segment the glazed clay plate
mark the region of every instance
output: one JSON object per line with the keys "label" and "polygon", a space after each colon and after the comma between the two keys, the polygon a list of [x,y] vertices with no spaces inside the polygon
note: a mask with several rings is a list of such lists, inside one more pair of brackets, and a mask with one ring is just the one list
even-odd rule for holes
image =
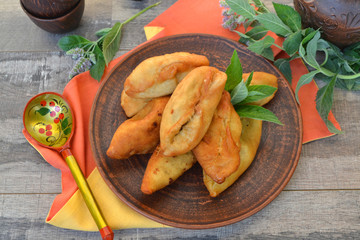
{"label": "glazed clay plate", "polygon": [[[129,206],[141,214],[158,222],[171,226],[183,228],[200,229],[218,227],[237,222],[248,217],[262,209],[268,204],[279,194],[289,181],[297,165],[301,149],[302,139],[302,126],[300,112],[288,83],[275,67],[263,58],[249,51],[245,46],[233,41],[222,37],[211,35],[188,34],[167,37],[152,41],[143,45],[128,55],[119,63],[102,83],[95,98],[90,118],[90,138],[93,154],[98,168],[105,181],[115,194]],[[241,60],[244,72],[259,71],[271,73],[278,77],[279,87],[275,97],[266,107],[275,113],[284,125],[282,126],[267,122],[263,122],[263,132],[257,154],[251,166],[232,186],[215,198],[211,198],[202,181],[202,169],[198,163],[169,186],[151,195],[144,195],[140,189],[142,179],[150,154],[134,156],[126,160],[112,160],[105,155],[113,135],[119,125],[127,119],[120,105],[120,98],[125,79],[140,62],[150,57],[175,52],[182,51],[205,55],[210,59],[210,65],[225,71],[228,64],[235,48]]]}

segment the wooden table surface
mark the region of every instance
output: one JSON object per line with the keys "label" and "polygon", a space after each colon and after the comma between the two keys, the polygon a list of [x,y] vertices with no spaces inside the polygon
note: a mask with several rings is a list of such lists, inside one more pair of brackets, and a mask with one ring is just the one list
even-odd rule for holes
{"label": "wooden table surface", "polygon": [[[99,239],[99,232],[83,232],[57,228],[44,222],[54,197],[61,192],[60,171],[54,168],[44,161],[37,151],[30,146],[22,135],[22,111],[27,101],[33,96],[41,92],[48,91],[62,92],[68,81],[68,72],[72,69],[73,61],[56,46],[59,39],[65,35],[48,33],[40,29],[31,22],[22,10],[17,0],[2,0],[0,7],[0,122],[0,239]],[[115,239],[241,239],[360,239],[360,92],[351,92],[335,89],[333,112],[343,129],[343,134],[304,144],[298,166],[292,178],[282,193],[266,207],[256,214],[240,222],[224,227],[207,230],[161,229],[132,229],[115,231]],[[141,9],[156,2],[156,0],[133,1],[129,0],[94,0],[87,1],[80,27],[71,33],[94,39],[94,33],[101,28],[109,27],[117,21],[123,21]],[[158,7],[146,13],[127,25],[124,29],[121,47],[117,57],[146,40],[142,27],[173,4],[176,0],[164,0]],[[292,0],[279,0],[275,2],[292,4]]]}

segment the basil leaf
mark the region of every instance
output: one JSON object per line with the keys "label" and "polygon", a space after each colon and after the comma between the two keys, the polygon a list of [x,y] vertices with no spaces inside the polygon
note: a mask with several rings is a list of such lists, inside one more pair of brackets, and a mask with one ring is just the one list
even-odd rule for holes
{"label": "basil leaf", "polygon": [[243,101],[248,95],[248,90],[244,82],[242,81],[232,90],[231,95],[231,103],[234,105],[239,103]]}
{"label": "basil leaf", "polygon": [[230,93],[241,81],[242,83],[242,72],[243,74],[242,66],[237,53],[235,49],[231,58],[230,63],[226,69],[227,79],[225,86],[225,90],[229,91]]}
{"label": "basil leaf", "polygon": [[277,15],[282,21],[284,23],[294,32],[301,30],[301,18],[298,12],[293,8],[287,5],[280,4],[273,2],[273,5]]}
{"label": "basil leaf", "polygon": [[123,26],[123,24],[119,22],[116,22],[110,31],[106,36],[104,39],[103,44],[103,53],[106,65],[108,65],[111,60],[112,60],[119,48],[120,44],[121,35],[121,31]]}
{"label": "basil leaf", "polygon": [[329,130],[333,133],[339,133],[342,132],[335,128],[335,127],[328,118],[333,102],[333,93],[336,80],[337,76],[335,75],[329,83],[318,90],[316,97],[316,108]]}
{"label": "basil leaf", "polygon": [[291,34],[287,37],[283,43],[283,47],[286,53],[290,56],[294,55],[299,49],[302,40],[302,36],[301,31],[297,31],[297,32]]}
{"label": "basil leaf", "polygon": [[84,46],[92,44],[92,41],[89,40],[83,37],[76,35],[70,35],[72,36],[67,36],[63,37],[58,41],[58,45],[63,51],[67,51],[74,48],[84,48]]}
{"label": "basil leaf", "polygon": [[104,28],[100,30],[95,33],[96,36],[100,38],[101,37],[102,37],[108,33],[109,33],[112,28]]}
{"label": "basil leaf", "polygon": [[96,59],[96,64],[92,65],[92,66],[90,69],[90,75],[95,79],[99,81],[100,81],[104,72],[105,68],[105,62],[104,57],[101,50],[97,45],[94,50],[94,52]]}
{"label": "basil leaf", "polygon": [[248,96],[240,103],[242,104],[249,103],[257,101],[265,98],[272,95],[277,89],[277,88],[266,85],[253,85],[248,88],[249,93]]}
{"label": "basil leaf", "polygon": [[266,28],[275,33],[282,36],[286,36],[292,33],[292,30],[286,25],[285,25],[277,15],[273,13],[263,13],[265,14],[257,15],[256,15],[255,19],[257,20],[266,27]]}
{"label": "basil leaf", "polygon": [[261,26],[257,26],[253,28],[250,31],[246,32],[246,35],[255,40],[259,40],[264,37],[267,33],[268,31],[265,27]]}
{"label": "basil leaf", "polygon": [[311,82],[316,74],[320,73],[319,72],[318,70],[314,71],[313,71],[306,74],[300,77],[300,78],[297,84],[295,91],[295,96],[298,103],[299,103],[298,93],[300,89],[302,86]]}
{"label": "basil leaf", "polygon": [[250,118],[255,119],[272,122],[275,123],[282,125],[283,125],[280,120],[276,117],[276,115],[269,110],[265,108],[259,106],[253,105],[236,105],[235,108],[236,111],[240,117]]}
{"label": "basil leaf", "polygon": [[284,76],[288,81],[291,85],[292,79],[292,72],[290,66],[290,61],[289,59],[281,58],[279,59],[277,59],[274,63],[277,68],[281,71]]}
{"label": "basil leaf", "polygon": [[225,1],[229,6],[229,7],[239,15],[241,15],[249,19],[250,21],[254,19],[255,15],[255,11],[253,7],[249,4],[248,0],[227,0]]}

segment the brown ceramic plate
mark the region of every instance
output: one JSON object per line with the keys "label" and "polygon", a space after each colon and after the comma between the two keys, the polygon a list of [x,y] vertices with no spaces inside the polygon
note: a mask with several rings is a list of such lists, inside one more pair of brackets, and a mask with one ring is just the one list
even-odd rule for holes
{"label": "brown ceramic plate", "polygon": [[[150,42],[143,45],[124,58],[113,70],[102,84],[95,98],[90,119],[90,139],[94,157],[99,170],[108,185],[119,198],[136,211],[154,220],[167,225],[183,228],[200,229],[218,227],[234,223],[248,217],[262,209],[268,204],[279,194],[289,181],[297,165],[301,149],[302,139],[302,128],[300,112],[288,83],[275,67],[262,57],[256,55],[237,42],[219,36],[196,34],[188,34],[167,37]],[[180,51],[202,54],[208,57],[211,65],[225,71],[235,48],[242,62],[244,72],[257,71],[262,71],[274,74],[279,78],[279,87],[276,96],[266,107],[275,113],[284,125],[280,126],[272,123],[264,122],[261,140],[257,154],[252,164],[244,174],[229,188],[219,196],[215,198],[210,197],[202,181],[202,168],[197,164],[178,179],[171,185],[151,195],[144,195],[140,190],[143,175],[150,155],[137,155],[127,160],[112,160],[106,156],[106,151],[113,135],[119,125],[127,119],[120,105],[120,97],[123,87],[124,80],[139,63],[149,57]]]}

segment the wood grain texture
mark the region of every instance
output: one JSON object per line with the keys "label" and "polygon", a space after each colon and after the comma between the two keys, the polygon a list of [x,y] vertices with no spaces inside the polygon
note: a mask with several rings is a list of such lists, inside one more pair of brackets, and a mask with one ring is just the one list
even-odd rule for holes
{"label": "wood grain texture", "polygon": [[[68,81],[68,74],[73,65],[73,61],[62,53],[56,45],[59,39],[65,35],[47,33],[34,25],[22,11],[18,1],[2,0],[0,6],[0,103],[0,199],[0,239],[99,239],[98,232],[90,233],[57,228],[45,223],[46,215],[55,196],[61,191],[60,172],[49,165],[26,141],[22,135],[22,111],[28,99],[38,93],[45,91],[61,92]],[[333,112],[344,131],[344,134],[312,142],[304,145],[297,169],[286,188],[274,201],[261,211],[241,222],[224,227],[208,230],[158,229],[134,229],[115,231],[115,239],[358,239],[360,235],[360,173],[360,126],[359,122],[360,110],[360,93],[335,89]],[[67,34],[79,34],[93,40],[95,39],[94,33],[101,28],[109,27],[118,20],[124,20],[143,7],[157,1],[151,0],[136,1],[130,0],[95,0],[86,2],[84,14],[79,28]],[[149,11],[124,27],[121,49],[117,56],[145,41],[143,26],[149,22],[175,2],[175,0],[165,0],[157,7]],[[275,2],[292,4],[292,0],[276,0]],[[271,0],[265,0],[267,6],[271,6]]]}

